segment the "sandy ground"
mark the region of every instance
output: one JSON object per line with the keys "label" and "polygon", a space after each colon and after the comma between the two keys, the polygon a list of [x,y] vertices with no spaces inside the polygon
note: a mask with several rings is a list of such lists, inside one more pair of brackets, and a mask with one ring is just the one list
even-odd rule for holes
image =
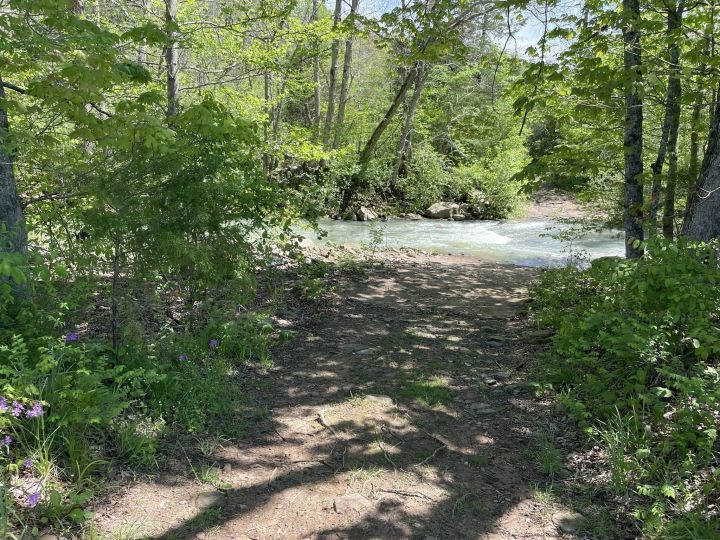
{"label": "sandy ground", "polygon": [[[536,271],[525,268],[485,264],[468,258],[407,253],[381,254],[384,264],[366,275],[346,274],[337,279],[335,297],[323,303],[311,317],[290,306],[281,315],[282,324],[296,332],[295,339],[274,351],[275,368],[266,373],[242,372],[244,389],[269,412],[245,438],[163,463],[159,474],[120,483],[107,503],[96,509],[96,525],[103,538],[198,539],[547,539],[576,536],[559,507],[537,496],[537,488],[550,482],[538,469],[538,450],[543,439],[565,429],[554,423],[547,404],[536,400],[525,382],[525,368],[536,358],[546,335],[527,322],[527,286]],[[199,482],[196,472],[204,464],[220,471],[216,485]]]}

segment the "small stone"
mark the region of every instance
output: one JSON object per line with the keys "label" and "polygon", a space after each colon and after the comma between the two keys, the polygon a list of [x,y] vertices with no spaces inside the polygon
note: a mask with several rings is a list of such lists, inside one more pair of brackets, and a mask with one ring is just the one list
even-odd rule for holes
{"label": "small stone", "polygon": [[195,536],[196,539],[199,540],[204,540],[206,537],[206,533],[204,532],[198,532]]}
{"label": "small stone", "polygon": [[583,515],[576,512],[565,511],[553,513],[552,520],[554,524],[565,534],[573,534],[577,532],[583,524],[585,519]]}
{"label": "small stone", "polygon": [[44,534],[39,537],[38,540],[59,540],[59,537],[53,534],[52,534],[46,533],[48,534]]}
{"label": "small stone", "polygon": [[358,355],[368,355],[373,353],[377,351],[379,349],[376,347],[372,347],[374,348],[370,348],[362,349],[353,353],[353,354]]}
{"label": "small stone", "polygon": [[206,510],[213,507],[220,506],[222,495],[217,492],[206,492],[198,494],[195,500],[195,505],[198,509],[202,510]]}
{"label": "small stone", "polygon": [[341,496],[334,499],[333,506],[336,513],[342,514],[350,511],[354,511],[360,513],[368,508],[373,504],[365,497],[358,493]]}
{"label": "small stone", "polygon": [[490,405],[483,403],[475,403],[469,408],[473,413],[482,415],[489,414],[494,414],[496,411],[490,407]]}
{"label": "small stone", "polygon": [[232,472],[232,466],[230,463],[226,463],[223,468],[223,474],[228,475],[230,475]]}
{"label": "small stone", "polygon": [[494,378],[488,377],[487,377],[483,379],[483,383],[490,386],[497,384],[497,382]]}
{"label": "small stone", "polygon": [[492,376],[496,381],[501,382],[505,381],[509,378],[508,377],[505,373],[499,372],[492,375]]}

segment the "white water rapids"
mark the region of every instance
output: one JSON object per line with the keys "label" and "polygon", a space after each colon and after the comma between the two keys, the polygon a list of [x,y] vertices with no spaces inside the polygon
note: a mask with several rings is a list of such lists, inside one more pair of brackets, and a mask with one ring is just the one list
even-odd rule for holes
{"label": "white water rapids", "polygon": [[324,244],[330,243],[357,246],[371,244],[371,230],[376,229],[381,248],[396,248],[407,247],[437,253],[471,256],[481,260],[535,267],[558,266],[570,263],[576,264],[602,256],[622,256],[624,252],[624,242],[619,232],[610,230],[585,232],[569,241],[561,241],[556,234],[562,231],[568,233],[570,225],[550,220],[469,221],[461,222],[425,219],[419,220],[391,219],[386,222],[365,222],[335,221],[327,219],[320,221],[320,226],[328,235],[320,241],[312,231],[304,230],[303,235],[312,242]]}

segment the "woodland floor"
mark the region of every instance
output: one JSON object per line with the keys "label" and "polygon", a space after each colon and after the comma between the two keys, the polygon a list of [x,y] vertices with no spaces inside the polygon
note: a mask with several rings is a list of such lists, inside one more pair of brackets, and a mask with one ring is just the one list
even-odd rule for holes
{"label": "woodland floor", "polygon": [[[193,538],[244,539],[540,539],[580,537],[573,519],[551,496],[543,496],[552,480],[539,467],[544,441],[560,444],[574,436],[553,416],[550,404],[537,400],[526,383],[526,369],[542,350],[543,335],[527,321],[527,286],[537,271],[525,268],[487,264],[466,258],[395,252],[380,254],[381,264],[364,275],[339,274],[334,298],[311,309],[286,305],[279,315],[281,323],[295,331],[295,339],[273,350],[274,367],[265,372],[250,368],[236,375],[241,388],[267,413],[249,427],[245,438],[185,448],[161,465],[159,474],[121,481],[106,504],[96,509],[96,525],[102,538],[188,539]],[[554,479],[555,484],[575,481],[565,468]]]}

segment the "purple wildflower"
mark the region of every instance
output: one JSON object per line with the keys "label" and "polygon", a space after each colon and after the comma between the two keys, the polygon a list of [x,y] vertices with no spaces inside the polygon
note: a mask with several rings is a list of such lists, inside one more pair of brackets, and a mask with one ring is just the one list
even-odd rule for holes
{"label": "purple wildflower", "polygon": [[36,417],[42,416],[43,412],[43,407],[41,403],[42,402],[36,401],[31,409],[26,412],[26,416],[31,418]]}
{"label": "purple wildflower", "polygon": [[216,339],[211,339],[209,342],[209,347],[212,349],[217,349],[219,346],[219,341]]}
{"label": "purple wildflower", "polygon": [[188,359],[188,355],[184,353],[183,353],[179,356],[178,360],[182,362],[187,361]]}
{"label": "purple wildflower", "polygon": [[5,446],[10,446],[10,445],[12,442],[12,437],[8,435],[5,435],[3,439],[3,442]]}
{"label": "purple wildflower", "polygon": [[26,469],[32,469],[33,467],[33,461],[30,459],[26,459],[23,463],[23,467]]}
{"label": "purple wildflower", "polygon": [[0,412],[4,412],[7,411],[8,407],[6,398],[2,396],[0,396]]}
{"label": "purple wildflower", "polygon": [[38,503],[40,500],[40,493],[41,492],[37,491],[30,494],[27,499],[27,503],[30,508],[34,508]]}
{"label": "purple wildflower", "polygon": [[13,401],[11,414],[15,417],[19,417],[24,409],[22,405],[18,402],[17,401]]}
{"label": "purple wildflower", "polygon": [[79,336],[77,333],[71,332],[65,336],[65,342],[68,343],[75,342],[75,341],[79,340]]}

